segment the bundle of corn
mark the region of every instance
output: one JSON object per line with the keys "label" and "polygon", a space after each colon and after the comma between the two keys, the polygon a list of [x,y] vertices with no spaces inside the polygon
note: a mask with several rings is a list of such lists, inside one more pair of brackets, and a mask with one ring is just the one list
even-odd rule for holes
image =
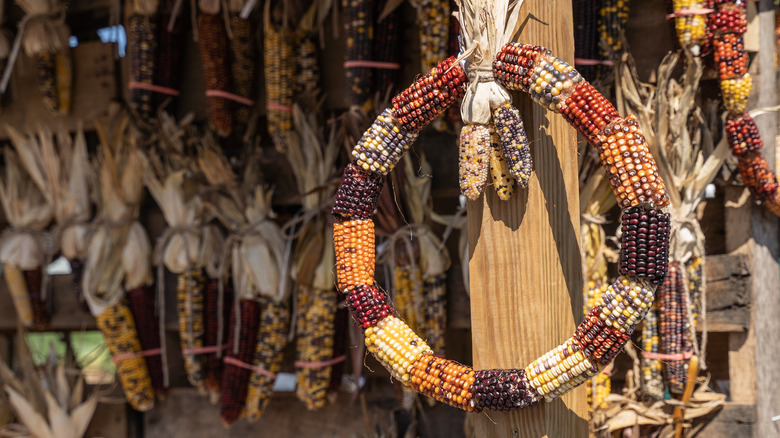
{"label": "bundle of corn", "polygon": [[204,358],[200,351],[204,346],[204,299],[205,279],[201,271],[200,259],[201,253],[201,239],[200,216],[202,205],[201,196],[188,190],[185,174],[189,170],[178,170],[168,167],[147,172],[145,180],[146,186],[162,211],[168,227],[161,237],[157,241],[154,253],[154,262],[158,268],[158,288],[162,287],[164,281],[163,266],[178,276],[177,283],[177,309],[182,353],[188,382],[200,392],[206,394],[205,381]]}
{"label": "bundle of corn", "polygon": [[[183,64],[184,42],[185,42],[184,27],[185,19],[178,17],[174,7],[176,0],[164,0],[159,7],[158,24],[156,28],[155,42],[156,46],[154,63],[153,82],[156,90],[153,101],[153,109],[160,109],[167,100],[177,98]],[[175,113],[175,105],[169,104],[166,108],[170,114]]]}
{"label": "bundle of corn", "polygon": [[44,105],[51,113],[68,114],[71,108],[72,88],[72,62],[69,44],[70,31],[65,22],[65,5],[55,0],[15,0],[25,13],[27,18],[23,19],[25,24],[21,31],[22,44],[27,55],[36,60],[38,83]]}
{"label": "bundle of corn", "polygon": [[295,38],[294,31],[285,25],[276,24],[272,18],[271,2],[266,2],[264,18],[264,69],[266,93],[266,105],[269,133],[278,152],[283,153],[287,151],[287,144],[292,133],[293,125],[292,107],[295,95],[295,73],[296,69],[295,50]]}
{"label": "bundle of corn", "polygon": [[4,151],[5,164],[4,178],[0,179],[0,198],[5,216],[11,226],[0,235],[0,259],[4,267],[4,276],[21,326],[41,329],[47,324],[49,315],[46,298],[47,291],[41,287],[34,289],[27,282],[24,274],[28,271],[40,271],[44,265],[49,263],[53,252],[53,245],[45,231],[53,216],[53,206],[48,200],[48,194],[41,190],[43,175],[26,173],[23,169],[24,158],[7,147]]}
{"label": "bundle of corn", "polygon": [[397,7],[387,10],[391,0],[381,0],[374,3],[374,16],[378,19],[374,25],[373,52],[374,60],[377,64],[373,74],[374,90],[382,96],[395,94],[398,83],[398,72],[400,65],[400,56],[401,40],[400,23],[401,15]]}
{"label": "bundle of corn", "polygon": [[317,44],[317,20],[319,3],[314,1],[299,22],[296,34],[297,40],[295,51],[296,66],[295,71],[295,91],[297,103],[305,110],[313,110],[318,105],[320,84],[320,72],[317,57],[318,53]]}
{"label": "bundle of corn", "polygon": [[155,17],[158,7],[158,0],[134,0],[129,3],[130,12],[127,17],[126,27],[127,31],[127,54],[129,66],[129,81],[128,86],[130,97],[130,106],[134,114],[142,125],[150,125],[155,113],[153,105],[153,94],[156,52],[157,48],[156,28],[158,24]]}
{"label": "bundle of corn", "polygon": [[135,323],[130,310],[124,303],[124,292],[150,286],[153,279],[151,272],[151,246],[148,236],[137,219],[144,192],[143,177],[147,167],[145,155],[135,146],[135,136],[128,132],[129,116],[115,107],[110,107],[108,115],[96,120],[96,127],[101,143],[98,156],[98,179],[99,185],[98,216],[93,226],[94,231],[88,245],[83,280],[83,291],[91,312],[97,319],[116,364],[117,372],[127,400],[134,409],[145,412],[154,406],[154,392],[144,356],[161,355],[164,362],[165,357],[160,350],[142,350],[136,330],[151,330],[153,328]]}
{"label": "bundle of corn", "polygon": [[[79,265],[86,254],[87,222],[91,213],[91,204],[88,179],[91,170],[88,158],[86,142],[81,129],[74,139],[66,131],[59,131],[55,136],[42,126],[36,135],[24,135],[8,125],[7,131],[18,153],[22,163],[48,201],[53,206],[56,225],[52,234],[63,256],[73,264]],[[41,278],[41,274],[37,271],[35,276]],[[81,284],[76,283],[77,291]]]}
{"label": "bundle of corn", "polygon": [[332,198],[333,188],[327,183],[336,173],[335,164],[339,149],[333,131],[326,133],[317,122],[316,111],[306,115],[296,104],[293,113],[296,130],[300,136],[289,143],[287,157],[291,165],[301,199],[303,223],[293,257],[292,276],[296,283],[297,324],[296,331],[296,365],[298,381],[296,395],[311,410],[323,407],[327,399],[334,357],[343,355],[334,351],[335,319],[338,297],[335,288],[335,275],[332,268],[335,264],[332,228],[328,224],[324,203]]}
{"label": "bundle of corn", "polygon": [[225,22],[220,11],[221,2],[217,0],[199,0],[198,3],[200,12],[197,25],[200,51],[208,103],[209,124],[219,136],[226,137],[232,132],[233,122],[231,110],[231,102],[228,98],[232,91],[230,65],[230,54]]}
{"label": "bundle of corn", "polygon": [[68,364],[55,354],[49,355],[42,367],[36,367],[29,349],[24,338],[24,332],[20,330],[14,358],[20,365],[21,375],[15,375],[4,361],[0,358],[0,381],[8,395],[8,402],[13,411],[18,423],[0,424],[0,436],[9,437],[60,438],[81,438],[85,433],[97,406],[97,397],[94,393],[85,398],[84,393],[85,388],[84,375],[75,365]]}
{"label": "bundle of corn", "polygon": [[248,18],[242,18],[239,13],[243,6],[245,0],[228,0],[227,5],[230,17],[229,24],[231,32],[231,37],[229,41],[230,57],[230,67],[232,91],[239,99],[235,99],[240,104],[235,111],[235,122],[238,131],[244,131],[248,124],[254,96],[253,89],[255,73],[255,61],[256,57],[255,42],[255,35],[252,24]]}
{"label": "bundle of corn", "polygon": [[369,66],[372,58],[374,31],[374,10],[372,2],[368,0],[341,0],[343,22],[346,39],[346,50],[344,67],[346,71],[346,98],[348,106],[361,108],[368,113],[372,106],[373,69]]}

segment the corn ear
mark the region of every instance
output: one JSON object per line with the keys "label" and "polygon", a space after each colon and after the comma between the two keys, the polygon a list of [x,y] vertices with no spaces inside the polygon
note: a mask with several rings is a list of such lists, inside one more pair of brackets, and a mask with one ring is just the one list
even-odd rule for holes
{"label": "corn ear", "polygon": [[177,307],[182,353],[188,380],[193,387],[197,388],[201,394],[205,394],[204,355],[192,351],[204,346],[204,285],[205,280],[201,272],[196,269],[179,275],[177,285]]}

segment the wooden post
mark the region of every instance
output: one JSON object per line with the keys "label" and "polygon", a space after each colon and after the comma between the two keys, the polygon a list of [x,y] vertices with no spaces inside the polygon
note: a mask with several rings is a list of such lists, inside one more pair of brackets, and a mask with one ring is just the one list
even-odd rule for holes
{"label": "wooden post", "polygon": [[[579,246],[579,210],[576,135],[562,117],[533,103],[526,94],[514,100],[522,114],[531,144],[535,170],[527,189],[516,189],[510,202],[500,201],[489,186],[479,200],[468,203],[469,261],[474,369],[507,368],[523,368],[530,362],[572,336],[577,323],[582,319],[582,279]],[[558,400],[512,413],[488,412],[474,416],[475,437],[586,437],[588,432],[585,388],[582,386]],[[573,64],[572,10],[570,2],[538,0],[525,0],[520,16],[523,26],[518,40],[547,47],[557,56]]]}

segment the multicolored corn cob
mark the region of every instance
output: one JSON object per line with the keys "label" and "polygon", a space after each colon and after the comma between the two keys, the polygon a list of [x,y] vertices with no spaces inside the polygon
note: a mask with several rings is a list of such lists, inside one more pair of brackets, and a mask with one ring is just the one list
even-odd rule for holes
{"label": "multicolored corn cob", "polygon": [[501,142],[499,136],[496,134],[495,129],[491,129],[490,170],[491,178],[494,188],[500,200],[508,200],[512,196],[514,185],[514,180],[511,175],[508,165],[501,148]]}
{"label": "multicolored corn cob", "polygon": [[337,309],[337,292],[331,289],[325,290],[298,286],[297,299],[298,312],[296,336],[296,349],[297,355],[296,368],[297,380],[296,395],[306,406],[310,410],[322,408],[326,403],[331,377],[331,366],[324,364],[333,358],[334,336],[334,319]]}
{"label": "multicolored corn cob", "polygon": [[469,390],[473,395],[469,405],[477,410],[488,409],[499,411],[508,411],[537,405],[541,400],[539,396],[526,375],[525,370],[521,369],[514,370],[492,369],[474,371],[474,382]]}
{"label": "multicolored corn cob", "polygon": [[423,313],[423,325],[426,341],[433,351],[443,354],[445,351],[445,338],[447,326],[447,304],[446,274],[442,274],[434,277],[424,279],[423,284],[423,294],[424,298]]}
{"label": "multicolored corn cob", "polygon": [[377,325],[378,322],[386,317],[395,315],[393,308],[388,304],[388,300],[386,295],[374,286],[362,285],[358,285],[347,292],[347,302],[351,315],[357,324],[364,329]]}
{"label": "multicolored corn cob", "polygon": [[442,402],[470,412],[477,410],[477,406],[472,406],[472,400],[473,394],[470,390],[475,381],[474,377],[475,371],[467,366],[429,354],[425,354],[413,363],[410,382],[412,387],[422,394]]}
{"label": "multicolored corn cob", "polygon": [[439,60],[447,58],[449,46],[450,10],[449,0],[421,0],[417,8],[417,25],[419,34],[421,62],[421,71],[427,71],[435,67]]}
{"label": "multicolored corn cob", "polygon": [[704,257],[694,256],[687,261],[685,266],[688,280],[688,287],[691,304],[691,310],[695,329],[698,322],[699,314],[703,311],[702,304],[702,289],[704,285],[704,272],[703,268],[704,264]]}
{"label": "multicolored corn cob", "polygon": [[[652,357],[642,357],[641,364],[642,380],[643,392],[657,399],[663,398],[664,394],[664,386],[662,376],[662,364],[659,359]],[[654,354],[660,354],[660,339],[658,329],[658,306],[656,301],[648,312],[643,322],[642,337],[642,346],[643,352]]]}
{"label": "multicolored corn cob", "polygon": [[[260,298],[261,318],[257,335],[257,342],[252,363],[255,368],[267,371],[267,373],[252,371],[249,381],[244,412],[244,416],[251,422],[257,421],[263,414],[272,394],[274,384],[276,379],[275,375],[281,371],[283,359],[283,351],[287,343],[290,321],[290,307],[287,299],[278,302],[267,298]],[[298,385],[302,384],[299,378]]]}
{"label": "multicolored corn cob", "polygon": [[373,85],[373,69],[365,66],[351,66],[350,62],[372,61],[372,56],[374,32],[374,10],[372,2],[365,0],[342,0],[341,4],[344,21],[344,31],[346,38],[345,68],[346,72],[346,99],[348,105],[360,107],[366,110],[371,108],[371,93]]}
{"label": "multicolored corn cob", "polygon": [[[253,91],[255,72],[255,61],[256,57],[254,32],[250,21],[235,14],[230,17],[230,25],[232,37],[229,41],[230,58],[231,62],[230,68],[232,89],[233,94],[252,102],[254,96]],[[251,110],[251,106],[244,104],[238,104],[235,110],[235,122],[239,130],[243,131],[248,124]]]}
{"label": "multicolored corn cob", "polygon": [[487,176],[490,165],[491,135],[488,125],[480,124],[467,124],[462,128],[459,139],[459,184],[461,193],[471,200],[475,200],[479,198],[487,182]]}
{"label": "multicolored corn cob", "polygon": [[[128,17],[127,30],[127,54],[129,65],[130,82],[149,86],[153,85],[153,80],[155,68],[155,57],[157,41],[155,35],[156,23],[153,17],[138,13],[134,13]],[[131,108],[143,123],[149,124],[155,115],[155,109],[152,104],[153,93],[150,89],[129,87]]]}
{"label": "multicolored corn cob", "polygon": [[375,250],[374,224],[372,220],[351,220],[334,224],[334,239],[338,286],[340,291],[345,292],[357,286],[373,283]]}
{"label": "multicolored corn cob", "polygon": [[748,187],[755,198],[761,202],[765,203],[768,207],[777,203],[778,191],[778,182],[776,176],[770,167],[763,155],[759,152],[748,152],[741,156],[738,162],[738,168],[744,184]]}
{"label": "multicolored corn cob", "polygon": [[554,111],[559,112],[565,107],[564,103],[573,92],[577,85],[585,81],[574,68],[564,61],[555,57],[542,55],[538,58],[530,75],[529,90],[530,95],[533,100],[540,105]]}
{"label": "multicolored corn cob", "polygon": [[96,317],[98,327],[102,332],[117,369],[117,375],[121,383],[125,397],[132,408],[142,412],[150,410],[154,405],[154,392],[149,374],[142,352],[131,311],[124,303],[120,302],[109,307]]}
{"label": "multicolored corn cob", "polygon": [[295,92],[295,76],[296,62],[294,57],[295,51],[295,38],[292,30],[287,27],[273,24],[268,20],[264,30],[264,67],[266,98],[266,106],[268,117],[268,129],[277,151],[281,153],[286,152],[288,139],[293,128],[292,114]]}
{"label": "multicolored corn cob", "polygon": [[493,70],[494,76],[499,83],[509,90],[518,91],[529,92],[532,85],[531,75],[538,61],[552,56],[552,53],[544,47],[517,43],[507,43],[497,55],[493,63]]}
{"label": "multicolored corn cob", "polygon": [[566,100],[565,105],[561,110],[561,113],[564,117],[589,143],[594,144],[598,141],[598,136],[601,131],[611,123],[620,117],[618,112],[610,102],[590,84],[585,81],[576,86],[570,97]]}
{"label": "multicolored corn cob", "polygon": [[699,48],[705,40],[708,17],[706,13],[701,12],[705,6],[705,2],[696,0],[673,0],[675,26],[679,42],[681,46],[692,50],[694,54],[699,54]]}
{"label": "multicolored corn cob", "polygon": [[231,101],[222,96],[214,95],[208,96],[213,92],[232,92],[230,65],[229,60],[230,55],[227,35],[223,18],[220,13],[201,13],[198,17],[198,30],[200,51],[208,101],[209,124],[219,136],[228,136],[232,131],[233,124],[231,108]]}
{"label": "multicolored corn cob", "polygon": [[[629,0],[602,0],[599,4],[597,27],[601,40],[608,45],[613,52],[620,52],[623,48],[623,33],[629,17],[630,7]],[[609,53],[605,53],[602,48],[602,56],[609,59]]]}
{"label": "multicolored corn cob", "polygon": [[[245,407],[249,382],[252,372],[248,369],[252,366],[257,347],[257,339],[261,308],[259,303],[253,300],[240,299],[238,316],[234,310],[231,314],[222,383],[221,404],[221,420],[226,427],[235,422],[240,416]],[[238,326],[238,338],[236,341],[236,326]],[[237,342],[238,346],[237,352],[234,348]]]}
{"label": "multicolored corn cob", "polygon": [[669,240],[671,228],[670,215],[659,210],[652,210],[641,207],[633,207],[623,211],[621,230],[621,244],[619,264],[619,272],[623,275],[629,275],[646,279],[656,284],[662,282],[667,273],[667,262],[669,254]]}
{"label": "multicolored corn cob", "polygon": [[[669,267],[669,272],[663,284],[659,286],[657,293],[658,297],[660,346],[661,353],[667,355],[682,355],[691,349],[691,335],[688,314],[687,286],[684,281],[683,266],[676,262],[672,262]],[[664,364],[664,376],[670,391],[675,394],[680,394],[684,389],[687,376],[687,369],[688,363],[687,359],[665,359]]]}
{"label": "multicolored corn cob", "polygon": [[604,368],[593,362],[581,351],[574,338],[570,339],[548,352],[529,364],[524,370],[525,374],[538,395],[549,401],[583,383],[601,371]]}
{"label": "multicolored corn cob", "polygon": [[[159,350],[161,346],[159,326],[159,321],[156,310],[156,295],[154,289],[148,286],[145,286],[131,290],[127,293],[129,306],[131,310],[133,318],[136,324],[139,342],[143,351]],[[149,354],[144,357],[153,388],[158,396],[164,394],[166,388],[164,383],[162,358],[161,354]]]}
{"label": "multicolored corn cob", "polygon": [[394,269],[393,277],[393,299],[399,318],[406,322],[413,331],[425,333],[421,330],[424,320],[423,305],[424,307],[422,272],[416,267],[414,268],[410,265],[405,265],[397,264]]}
{"label": "multicolored corn cob", "polygon": [[721,92],[725,108],[730,114],[735,115],[744,113],[746,108],[749,96],[752,89],[752,77],[747,73],[738,78],[724,79],[720,80]]}
{"label": "multicolored corn cob", "polygon": [[394,116],[389,108],[383,111],[376,119],[371,126],[363,135],[353,150],[351,155],[356,159],[357,164],[364,170],[379,173],[385,175],[393,169],[405,152],[417,138],[417,132],[406,131]]}
{"label": "multicolored corn cob", "polygon": [[179,275],[177,281],[177,310],[182,353],[184,365],[189,383],[201,393],[205,395],[205,359],[203,353],[197,351],[204,347],[205,334],[204,329],[204,300],[205,278],[199,270],[192,270]]}
{"label": "multicolored corn cob", "polygon": [[748,56],[744,49],[744,45],[741,36],[734,34],[728,34],[717,37],[714,41],[714,60],[718,65],[719,78],[724,79],[737,78],[747,74],[748,60]]}
{"label": "multicolored corn cob", "polygon": [[387,316],[379,321],[376,326],[369,327],[365,331],[365,343],[367,348],[391,374],[394,378],[404,384],[409,384],[411,377],[412,367],[415,361],[425,354],[432,354],[431,350],[423,340],[415,334],[413,330],[401,320],[393,316]]}
{"label": "multicolored corn cob", "polygon": [[295,58],[296,64],[295,85],[297,100],[306,102],[306,107],[313,108],[316,104],[318,99],[320,86],[320,71],[317,56],[318,52],[317,47],[317,37],[316,33],[307,31],[300,31],[298,35],[298,40],[296,46],[296,54]]}
{"label": "multicolored corn cob", "polygon": [[733,154],[737,156],[745,156],[750,152],[759,152],[763,147],[763,141],[752,117],[745,113],[740,116],[727,118],[725,130]]}
{"label": "multicolored corn cob", "polygon": [[510,173],[521,188],[527,187],[533,168],[529,142],[519,110],[513,106],[509,101],[503,105],[493,110],[493,121],[497,135],[499,135],[502,154],[507,163]]}
{"label": "multicolored corn cob", "polygon": [[358,164],[353,162],[345,168],[341,184],[336,192],[332,212],[336,218],[345,220],[352,219],[368,219],[373,215],[384,184],[384,179],[382,175],[368,170],[363,170]]}

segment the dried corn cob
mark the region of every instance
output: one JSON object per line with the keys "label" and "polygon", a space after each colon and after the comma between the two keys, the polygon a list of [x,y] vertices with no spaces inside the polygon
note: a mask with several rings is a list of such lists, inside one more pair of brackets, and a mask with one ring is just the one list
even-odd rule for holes
{"label": "dried corn cob", "polygon": [[749,152],[742,156],[738,161],[738,166],[743,182],[750,190],[753,195],[756,199],[769,205],[776,203],[777,197],[778,182],[776,176],[761,153],[757,152]]}
{"label": "dried corn cob", "polygon": [[296,366],[297,382],[296,395],[306,406],[310,410],[319,409],[325,405],[330,384],[331,370],[330,365],[322,365],[333,358],[334,324],[334,319],[337,309],[337,292],[333,290],[322,290],[315,288],[307,288],[300,285],[297,292],[298,320],[296,347],[297,357]]}
{"label": "dried corn cob", "polygon": [[514,410],[537,405],[541,399],[526,375],[525,370],[514,370],[493,369],[474,371],[474,382],[470,388],[473,395],[470,404],[473,408],[503,411]]}
{"label": "dried corn cob", "polygon": [[396,119],[388,108],[379,115],[367,131],[363,135],[353,150],[352,155],[356,162],[363,170],[378,173],[385,175],[393,169],[405,152],[417,138],[417,132],[408,132]]}
{"label": "dried corn cob", "polygon": [[639,125],[634,116],[630,115],[626,119],[618,118],[598,135],[599,141],[595,146],[600,155],[602,163],[609,177],[615,195],[621,208],[627,208],[643,204],[648,204],[660,209],[669,203],[663,182],[660,177],[653,157],[649,150]]}
{"label": "dried corn cob", "polygon": [[[227,345],[228,349],[225,360],[222,383],[221,408],[221,420],[226,427],[235,422],[240,416],[244,408],[251,372],[249,368],[252,364],[257,346],[257,337],[260,318],[260,306],[258,302],[251,300],[241,299],[239,303],[239,316],[234,310],[231,314]],[[233,350],[236,342],[235,329],[239,324],[238,342],[238,351]]]}
{"label": "dried corn cob", "polygon": [[[643,389],[645,393],[657,399],[663,398],[664,394],[664,389],[662,377],[662,365],[660,360],[652,357],[643,357],[641,363]],[[660,348],[658,326],[658,306],[656,301],[649,311],[643,323],[642,337],[643,345],[643,351],[655,354],[660,354]]]}
{"label": "dried corn cob", "polygon": [[[575,58],[586,60],[599,60],[598,33],[598,3],[590,0],[574,0],[573,3]],[[595,79],[596,69],[596,65],[578,65],[577,69],[586,80],[590,81]]]}
{"label": "dried corn cob", "polygon": [[230,71],[228,41],[223,18],[220,14],[201,13],[198,17],[198,30],[200,50],[209,108],[209,120],[210,124],[217,134],[224,137],[230,135],[232,128],[231,102],[227,99],[214,93],[231,92]]}
{"label": "dried corn cob", "polygon": [[725,108],[730,114],[735,115],[744,113],[750,93],[752,89],[752,79],[750,74],[745,74],[741,77],[732,79],[721,79],[720,86]]}
{"label": "dried corn cob", "polygon": [[124,303],[120,302],[110,307],[96,317],[98,327],[103,334],[107,345],[116,365],[117,373],[127,401],[133,409],[144,412],[150,410],[154,404],[154,392],[145,361],[141,355],[142,349],[138,338],[134,321],[130,310]]}
{"label": "dried corn cob", "polygon": [[500,137],[495,133],[495,129],[491,129],[490,171],[491,177],[495,190],[500,200],[508,200],[511,196],[513,192],[514,180],[510,175],[510,171],[501,149]]}
{"label": "dried corn cob", "polygon": [[704,259],[701,257],[695,256],[686,261],[686,267],[691,304],[691,310],[695,329],[701,310],[702,312],[702,303],[701,299],[702,295],[702,288],[704,284],[703,280],[704,276],[703,267]]}
{"label": "dried corn cob", "polygon": [[573,337],[529,364],[525,369],[525,374],[538,395],[549,401],[581,384],[601,371],[603,367],[591,361],[579,348]]}
{"label": "dried corn cob", "polygon": [[[255,49],[251,22],[236,15],[230,17],[230,26],[233,38],[228,42],[231,56],[231,64],[230,68],[232,89],[234,94],[249,101],[253,100],[253,85],[255,73]],[[235,113],[235,121],[241,131],[245,129],[248,123],[251,110],[250,106],[241,104],[237,107]]]}
{"label": "dried corn cob", "polygon": [[427,353],[413,363],[410,382],[412,387],[419,392],[429,397],[467,411],[475,411],[476,407],[471,404],[473,395],[470,391],[470,387],[474,384],[474,370],[467,366],[428,354]]}
{"label": "dried corn cob", "polygon": [[552,56],[551,52],[544,47],[518,43],[507,43],[497,55],[493,63],[493,71],[495,79],[502,85],[509,90],[529,92],[531,85],[531,76],[539,60]]}
{"label": "dried corn cob", "polygon": [[359,285],[348,291],[347,301],[350,312],[357,324],[364,329],[377,325],[379,321],[388,316],[395,315],[393,309],[388,303],[386,295],[380,291],[375,286]]}
{"label": "dried corn cob", "polygon": [[154,109],[152,105],[152,91],[147,88],[134,87],[133,84],[153,85],[154,65],[157,40],[155,36],[155,30],[156,24],[153,17],[138,13],[134,13],[128,17],[127,31],[128,35],[127,55],[129,62],[131,87],[129,91],[131,107],[140,120],[148,124],[154,116]]}
{"label": "dried corn cob", "polygon": [[568,98],[574,91],[577,86],[584,81],[579,73],[574,68],[564,61],[555,57],[542,55],[538,58],[530,76],[529,91],[531,97],[535,102],[544,107],[554,111],[559,112],[565,107],[565,103]]}
{"label": "dried corn cob", "polygon": [[744,49],[744,45],[741,35],[728,34],[720,36],[714,40],[714,60],[718,65],[719,76],[721,80],[741,77],[747,73],[748,61],[748,57]]}
{"label": "dried corn cob", "polygon": [[334,243],[337,262],[336,266],[339,290],[345,292],[357,286],[373,283],[375,247],[374,225],[372,220],[352,220],[334,224]]}
{"label": "dried corn cob", "polygon": [[720,9],[711,15],[709,22],[709,27],[715,35],[719,36],[723,34],[727,34],[731,33],[736,34],[744,34],[747,30],[747,15],[743,8],[735,7],[737,8],[726,8]]}
{"label": "dried corn cob", "polygon": [[[678,263],[670,263],[669,272],[663,284],[658,288],[659,316],[660,349],[662,354],[669,355],[682,355],[689,351],[691,345],[690,338],[690,330],[688,316],[688,308],[686,296],[688,292],[681,269],[685,269]],[[684,390],[688,363],[686,359],[679,358],[671,359],[664,360],[664,375],[671,392],[678,395]]]}
{"label": "dried corn cob", "polygon": [[598,141],[598,135],[602,130],[619,117],[619,113],[609,101],[590,84],[586,82],[581,82],[574,90],[570,97],[565,101],[564,108],[561,109],[561,113],[564,117],[589,143],[594,144]]}
{"label": "dried corn cob", "polygon": [[449,23],[450,15],[449,0],[421,0],[417,8],[417,22],[420,42],[421,68],[422,71],[427,71],[435,67],[439,60],[443,59],[448,55],[449,41]]}
{"label": "dried corn cob", "polygon": [[72,94],[73,74],[72,57],[70,48],[65,48],[55,53],[55,69],[57,90],[58,106],[58,112],[61,114],[69,114],[72,103]]}
{"label": "dried corn cob", "polygon": [[399,318],[405,322],[416,332],[424,332],[420,329],[425,320],[424,319],[423,309],[424,301],[422,294],[422,276],[419,269],[414,269],[409,265],[403,265],[397,264],[394,269],[393,294],[393,299]]}
{"label": "dried corn cob", "polygon": [[496,132],[500,139],[502,154],[507,163],[511,175],[518,183],[520,187],[527,187],[533,168],[532,160],[529,143],[519,111],[507,101],[504,105],[493,110],[493,120]]}
{"label": "dried corn cob", "polygon": [[47,327],[51,318],[50,303],[42,294],[42,267],[35,268],[37,269],[23,271],[24,277],[29,293],[29,299],[32,309],[33,318],[31,328],[37,330],[41,330]]}
{"label": "dried corn cob", "polygon": [[671,228],[670,215],[659,210],[650,210],[643,207],[635,207],[624,210],[622,218],[619,272],[623,275],[629,275],[640,278],[644,278],[655,284],[662,282],[667,273],[667,262],[669,254],[669,240]]}
{"label": "dried corn cob", "polygon": [[344,30],[346,37],[345,67],[346,71],[346,93],[348,105],[361,107],[366,110],[371,109],[371,92],[373,84],[373,70],[369,67],[350,64],[355,62],[359,63],[372,60],[374,26],[373,7],[371,2],[367,0],[342,0],[341,4],[344,18]]}
{"label": "dried corn cob", "polygon": [[[373,72],[373,90],[379,92],[381,97],[390,92],[394,93],[398,85],[398,73],[399,69],[401,41],[400,22],[401,17],[399,8],[395,9],[381,20],[379,18],[389,0],[379,0],[374,3],[374,17],[378,20],[374,26],[373,46],[372,53],[374,61],[388,64],[387,68],[376,67]],[[426,71],[430,68],[425,68],[421,71]]]}
{"label": "dried corn cob", "polygon": [[490,132],[487,125],[479,124],[468,124],[463,127],[460,134],[459,155],[459,184],[461,193],[471,200],[478,199],[483,190],[486,183],[490,162],[490,151],[491,147]]}
{"label": "dried corn cob", "polygon": [[[142,350],[146,352],[153,350],[159,350],[161,346],[158,316],[156,314],[156,297],[155,291],[150,287],[146,286],[132,290],[128,292],[128,303],[135,321],[139,340]],[[149,354],[144,357],[151,381],[151,384],[158,396],[164,394],[165,389],[163,373],[163,366],[161,354]]]}
{"label": "dried corn cob", "polygon": [[257,421],[262,415],[271,397],[276,374],[281,371],[283,359],[283,351],[287,343],[290,320],[290,304],[285,300],[279,302],[266,298],[261,298],[261,320],[257,335],[257,342],[254,354],[253,366],[267,371],[269,373],[252,372],[248,386],[245,407],[245,415],[250,422]]}
{"label": "dried corn cob", "polygon": [[43,103],[47,110],[53,113],[59,113],[59,100],[57,82],[56,84],[57,76],[56,52],[52,51],[44,51],[36,54],[36,63],[39,89],[41,93]]}
{"label": "dried corn cob", "polygon": [[746,155],[747,152],[759,152],[763,147],[763,141],[752,117],[746,113],[738,117],[727,117],[725,130],[733,154],[739,157]]}
{"label": "dried corn cob", "polygon": [[[171,14],[160,15],[159,23],[157,27],[155,59],[153,77],[154,85],[176,91],[178,90],[183,63],[182,58],[184,50],[184,24],[185,20],[180,17],[174,21],[173,28],[169,30],[168,25],[171,19]],[[153,109],[159,109],[166,100],[176,97],[170,94],[158,92],[154,94],[153,103]],[[175,106],[169,105],[166,109],[171,113],[175,113]]]}
{"label": "dried corn cob", "polygon": [[335,195],[332,213],[339,220],[362,219],[369,219],[374,213],[384,182],[383,175],[362,169],[358,164],[353,162],[346,167],[342,177],[342,181]]}
{"label": "dried corn cob", "polygon": [[[620,52],[623,48],[622,38],[624,29],[629,17],[629,0],[605,0],[600,3],[598,14],[597,26],[601,40],[605,42],[613,52]],[[609,53],[605,53],[602,49],[602,54],[605,58],[609,58]]]}
{"label": "dried corn cob", "polygon": [[205,394],[204,371],[204,364],[205,358],[201,352],[196,351],[204,347],[204,293],[205,279],[199,270],[192,270],[178,275],[177,288],[177,308],[182,354],[188,380],[193,387],[197,388],[200,393]]}
{"label": "dried corn cob", "polygon": [[295,58],[296,66],[295,80],[297,100],[303,100],[307,108],[314,108],[319,97],[320,79],[320,74],[317,56],[318,53],[316,41],[316,32],[300,31],[298,39]]}
{"label": "dried corn cob", "polygon": [[[692,50],[695,55],[699,54],[699,47],[704,41],[706,34],[707,15],[699,12],[705,6],[703,1],[691,0],[674,0],[673,2],[675,17],[675,26],[679,42],[681,46]],[[686,11],[692,11],[695,13],[689,13]]]}
{"label": "dried corn cob", "polygon": [[608,369],[594,376],[586,386],[587,398],[590,412],[596,409],[606,406],[605,399],[611,392],[611,379],[608,373]]}
{"label": "dried corn cob", "polygon": [[434,277],[425,279],[423,283],[424,302],[423,311],[423,324],[426,340],[432,350],[436,351],[440,354],[444,354],[445,348],[445,337],[447,325],[446,290],[446,274],[442,274]]}
{"label": "dried corn cob", "polygon": [[378,322],[376,326],[367,328],[365,332],[365,343],[369,352],[373,354],[386,369],[390,372],[392,376],[403,384],[408,385],[411,377],[413,363],[425,354],[432,354],[426,343],[420,338],[401,320],[393,316],[388,316]]}
{"label": "dried corn cob", "polygon": [[[216,348],[218,344],[227,346],[228,329],[223,329],[223,339],[218,339],[219,331],[219,280],[212,278],[207,281],[205,292],[204,323],[205,341],[206,346]],[[208,391],[212,394],[219,394],[221,390],[221,385],[223,366],[221,356],[215,351],[204,354],[206,373],[205,384]],[[222,321],[226,327],[230,320],[230,316],[233,300],[233,293],[232,288],[225,284],[222,309]]]}
{"label": "dried corn cob", "polygon": [[294,80],[295,71],[294,46],[295,42],[293,33],[289,28],[272,24],[269,18],[266,22],[264,32],[264,69],[266,93],[266,107],[268,116],[268,129],[277,151],[282,152],[286,151],[288,138],[292,130],[292,107],[295,93]]}
{"label": "dried corn cob", "polygon": [[30,292],[23,272],[9,263],[4,263],[3,270],[3,274],[11,296],[19,322],[24,327],[29,327],[33,324],[34,318],[33,309],[30,298]]}

